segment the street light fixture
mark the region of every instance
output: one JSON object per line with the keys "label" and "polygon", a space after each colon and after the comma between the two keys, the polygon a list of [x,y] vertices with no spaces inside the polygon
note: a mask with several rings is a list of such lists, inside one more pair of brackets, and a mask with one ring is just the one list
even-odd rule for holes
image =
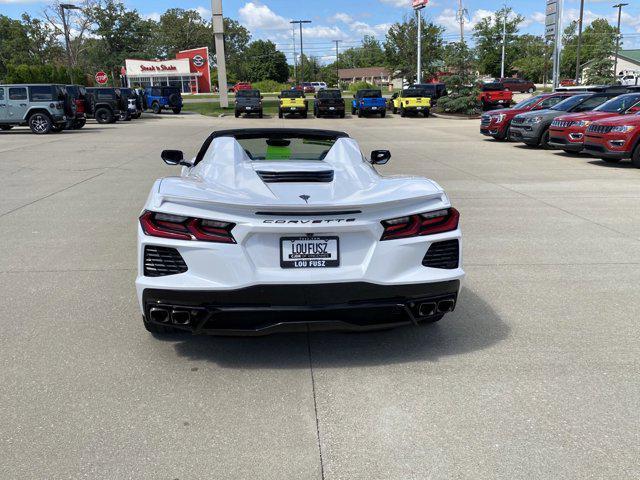
{"label": "street light fixture", "polygon": [[289,22],[291,23],[289,24],[299,24],[300,40],[300,85],[301,83],[302,85],[304,72],[303,71],[303,47],[302,24],[305,23],[313,23],[309,20],[293,20]]}
{"label": "street light fixture", "polygon": [[70,46],[69,29],[67,25],[65,14],[65,10],[81,10],[81,8],[73,4],[61,4],[59,5],[61,17],[63,25],[64,34],[67,57],[68,75],[69,75],[70,83],[73,83],[73,79],[71,71],[72,66],[71,57]]}
{"label": "street light fixture", "polygon": [[627,6],[629,3],[620,3],[612,7],[618,9],[617,25],[616,48],[613,73],[614,75],[614,80],[616,79],[617,73],[616,74],[617,68],[619,50],[619,46],[621,34],[620,33],[621,15],[622,7]]}

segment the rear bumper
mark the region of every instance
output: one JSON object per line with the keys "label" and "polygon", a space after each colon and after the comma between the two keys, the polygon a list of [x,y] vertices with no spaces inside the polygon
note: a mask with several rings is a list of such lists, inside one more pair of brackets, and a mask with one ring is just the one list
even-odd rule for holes
{"label": "rear bumper", "polygon": [[[186,290],[144,289],[142,297],[145,318],[148,322],[161,325],[168,325],[197,334],[238,335],[262,335],[286,331],[327,330],[344,330],[359,331],[374,330],[427,321],[453,310],[457,301],[460,284],[459,279],[432,283],[382,285],[365,282],[310,284],[289,284],[259,285],[233,290],[202,291]],[[188,324],[172,322],[173,315],[180,322],[188,320]]]}
{"label": "rear bumper", "polygon": [[307,112],[308,108],[306,106],[304,107],[280,107],[280,111],[284,113],[303,113]]}

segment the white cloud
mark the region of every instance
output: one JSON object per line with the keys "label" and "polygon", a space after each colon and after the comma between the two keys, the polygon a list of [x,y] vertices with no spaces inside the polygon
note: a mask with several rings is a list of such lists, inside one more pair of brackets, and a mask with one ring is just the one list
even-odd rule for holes
{"label": "white cloud", "polygon": [[7,4],[12,5],[23,4],[36,3],[40,3],[41,0],[0,0],[0,4]]}
{"label": "white cloud", "polygon": [[209,21],[211,20],[212,14],[211,10],[207,8],[202,6],[199,6],[191,10],[195,11],[200,14],[200,15],[204,20]]}
{"label": "white cloud", "polygon": [[384,23],[375,25],[371,25],[364,22],[356,21],[350,24],[351,29],[355,32],[361,35],[365,35],[378,36],[383,35],[387,33],[392,24],[388,23]]}
{"label": "white cloud", "polygon": [[149,13],[141,14],[141,16],[145,19],[157,21],[159,21],[162,14],[158,12],[153,12]]}
{"label": "white cloud", "polygon": [[273,12],[268,6],[259,4],[254,2],[249,2],[239,9],[239,16],[243,24],[251,30],[255,29],[272,30],[282,30],[291,28],[289,21],[283,17]]}
{"label": "white cloud", "polygon": [[525,17],[524,21],[521,23],[521,27],[526,28],[532,25],[537,24],[544,25],[545,23],[546,17],[545,13],[541,12],[533,12],[533,13]]}
{"label": "white cloud", "polygon": [[340,22],[347,24],[349,24],[353,22],[353,18],[348,14],[342,12],[338,12],[331,17],[330,16],[329,21],[333,23]]}
{"label": "white cloud", "polygon": [[[450,8],[446,8],[435,18],[435,23],[444,26],[448,32],[459,32],[459,23],[457,19],[457,11]],[[483,9],[477,9],[470,18],[465,18],[464,29],[466,31],[471,31],[475,25],[481,21],[484,18],[493,16],[494,12]]]}
{"label": "white cloud", "polygon": [[305,26],[303,33],[305,39],[308,38],[336,39],[344,39],[349,36],[338,27],[318,26]]}

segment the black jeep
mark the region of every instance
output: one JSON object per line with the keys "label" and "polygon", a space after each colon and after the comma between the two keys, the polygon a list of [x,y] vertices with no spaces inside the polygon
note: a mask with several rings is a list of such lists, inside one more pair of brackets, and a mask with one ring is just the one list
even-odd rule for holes
{"label": "black jeep", "polygon": [[341,95],[340,90],[319,90],[315,96],[314,109],[314,116],[318,118],[325,116],[337,115],[341,118],[345,118],[345,102]]}
{"label": "black jeep", "polygon": [[235,109],[235,118],[239,117],[242,113],[249,114],[257,114],[259,118],[263,117],[262,97],[259,90],[253,89],[248,90],[239,90],[236,92]]}
{"label": "black jeep", "polygon": [[95,118],[98,123],[105,124],[114,123],[119,119],[121,112],[121,97],[119,89],[108,87],[92,87],[86,89],[86,114],[88,118]]}

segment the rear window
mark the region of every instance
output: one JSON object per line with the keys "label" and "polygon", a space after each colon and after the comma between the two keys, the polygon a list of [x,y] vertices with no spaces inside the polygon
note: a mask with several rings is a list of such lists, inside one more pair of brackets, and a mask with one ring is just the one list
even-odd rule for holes
{"label": "rear window", "polygon": [[357,93],[357,97],[364,98],[380,98],[382,95],[380,90],[362,90]]}
{"label": "rear window", "polygon": [[257,90],[241,90],[235,95],[238,97],[255,98],[259,98],[261,93]]}
{"label": "rear window", "polygon": [[49,102],[54,100],[54,88],[51,86],[31,86],[30,89],[30,101],[35,102]]}
{"label": "rear window", "polygon": [[114,99],[115,95],[115,89],[110,89],[106,88],[108,89],[98,89],[94,91],[97,100],[110,100]]}
{"label": "rear window", "polygon": [[337,99],[341,98],[341,92],[338,90],[325,90],[318,92],[317,97],[319,99]]}
{"label": "rear window", "polygon": [[255,138],[253,139],[237,139],[238,143],[243,147],[251,159],[255,161],[277,161],[300,160],[322,160],[336,141],[335,139],[315,139],[293,138]]}
{"label": "rear window", "polygon": [[287,91],[282,91],[280,96],[283,98],[303,98],[304,96],[303,92],[296,90],[285,90]]}
{"label": "rear window", "polygon": [[180,90],[178,88],[174,87],[163,87],[162,90],[162,96],[169,96],[173,94],[179,94],[180,92]]}
{"label": "rear window", "polygon": [[482,91],[500,91],[504,90],[504,85],[501,83],[487,83],[482,85]]}
{"label": "rear window", "polygon": [[424,89],[408,89],[403,91],[402,96],[405,97],[412,98],[419,97],[423,97],[428,95],[428,92]]}

